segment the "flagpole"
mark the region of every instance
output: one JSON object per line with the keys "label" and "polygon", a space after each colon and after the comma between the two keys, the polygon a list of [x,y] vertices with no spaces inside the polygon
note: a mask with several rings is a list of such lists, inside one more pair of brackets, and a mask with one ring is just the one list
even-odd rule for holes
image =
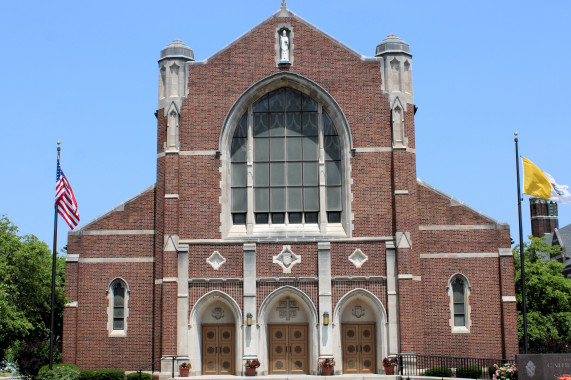
{"label": "flagpole", "polygon": [[[55,301],[56,272],[57,252],[57,240],[58,218],[58,205],[56,201],[55,203],[54,228],[54,234],[52,256],[53,256],[52,267],[52,275],[51,298],[51,310],[50,333],[50,339],[49,362],[49,369],[52,370],[53,368],[53,353],[54,339]],[[61,149],[60,144],[61,144],[58,140],[57,155],[57,159],[59,163]]]}
{"label": "flagpole", "polygon": [[522,296],[523,316],[524,338],[524,346],[525,354],[528,354],[528,345],[527,322],[526,292],[525,281],[525,260],[522,229],[522,220],[521,201],[522,201],[520,185],[519,157],[517,132],[515,132],[514,135],[515,148],[516,158],[517,185],[518,199],[519,232],[520,250],[521,277],[522,287]]}

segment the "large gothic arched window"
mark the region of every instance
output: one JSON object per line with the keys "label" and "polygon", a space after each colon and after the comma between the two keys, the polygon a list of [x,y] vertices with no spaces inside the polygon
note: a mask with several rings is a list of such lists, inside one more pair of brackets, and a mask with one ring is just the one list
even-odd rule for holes
{"label": "large gothic arched window", "polygon": [[[342,200],[342,150],[336,128],[331,119],[319,103],[300,91],[285,87],[270,92],[255,101],[241,117],[234,132],[231,144],[231,202],[232,224],[237,225],[252,224],[271,226],[316,226],[321,223],[340,223],[343,211]],[[253,177],[248,181],[249,165]]]}

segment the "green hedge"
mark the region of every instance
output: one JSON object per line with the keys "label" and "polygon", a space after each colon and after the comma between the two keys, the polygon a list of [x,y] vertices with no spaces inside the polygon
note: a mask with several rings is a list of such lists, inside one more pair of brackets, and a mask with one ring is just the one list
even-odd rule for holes
{"label": "green hedge", "polygon": [[80,375],[79,380],[95,380],[95,376],[96,372],[92,370],[80,370]]}
{"label": "green hedge", "polygon": [[478,379],[482,377],[482,368],[478,366],[463,366],[465,367],[461,367],[457,368],[456,373],[456,377],[461,378],[463,378]]}
{"label": "green hedge", "polygon": [[47,369],[41,368],[39,373],[37,377],[38,380],[79,380],[80,373],[79,369],[75,366],[69,365],[60,365],[58,366],[53,366],[53,370],[49,370],[49,365]]}
{"label": "green hedge", "polygon": [[[72,364],[63,363],[59,363],[57,364],[53,364],[52,367],[53,369],[61,367],[67,367],[71,368],[78,369],[78,367]],[[48,371],[49,371],[49,364],[46,364],[39,369],[38,375],[40,375],[45,372]]]}
{"label": "green hedge", "polygon": [[[139,374],[136,372],[135,372],[127,375],[127,380],[139,380]],[[141,379],[144,380],[152,380],[152,375],[148,373],[141,373]]]}
{"label": "green hedge", "polygon": [[424,376],[443,377],[452,377],[452,371],[450,368],[440,367],[434,367],[436,368],[431,368],[426,370],[424,374]]}
{"label": "green hedge", "polygon": [[125,373],[123,370],[111,369],[101,369],[96,371],[95,375],[94,380],[124,380],[125,378]]}

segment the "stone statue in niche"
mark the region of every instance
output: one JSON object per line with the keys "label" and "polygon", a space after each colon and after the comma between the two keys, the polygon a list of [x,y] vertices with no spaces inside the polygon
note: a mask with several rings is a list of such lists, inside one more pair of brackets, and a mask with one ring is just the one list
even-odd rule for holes
{"label": "stone statue in niche", "polygon": [[284,28],[280,37],[280,44],[281,58],[281,62],[289,62],[289,39],[287,36],[287,32]]}

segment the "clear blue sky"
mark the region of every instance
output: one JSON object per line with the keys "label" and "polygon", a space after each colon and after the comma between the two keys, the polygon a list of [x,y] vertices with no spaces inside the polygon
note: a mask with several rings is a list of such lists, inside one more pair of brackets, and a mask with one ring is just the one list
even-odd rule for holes
{"label": "clear blue sky", "polygon": [[[158,77],[157,62],[161,49],[178,37],[191,47],[197,60],[205,59],[278,10],[282,0],[150,1],[24,1],[5,1],[0,5],[1,67],[2,77],[0,100],[4,107],[0,145],[3,156],[0,214],[5,214],[26,234],[34,234],[51,246],[53,238],[53,201],[55,184],[56,142],[62,140],[62,166],[75,191],[83,224],[154,183],[156,166],[156,118]],[[560,184],[571,184],[569,102],[571,98],[570,51],[571,1],[385,1],[377,0],[329,1],[287,0],[288,8],[365,56],[374,55],[376,45],[392,32],[411,45],[415,103],[419,108],[416,118],[417,177],[500,221],[510,223],[512,239],[518,240],[516,183],[513,132],[519,131],[520,153],[554,176]],[[571,206],[560,205],[560,227],[571,223]],[[523,196],[524,234],[530,233],[528,196]],[[60,219],[58,249],[67,244],[67,225]]]}

